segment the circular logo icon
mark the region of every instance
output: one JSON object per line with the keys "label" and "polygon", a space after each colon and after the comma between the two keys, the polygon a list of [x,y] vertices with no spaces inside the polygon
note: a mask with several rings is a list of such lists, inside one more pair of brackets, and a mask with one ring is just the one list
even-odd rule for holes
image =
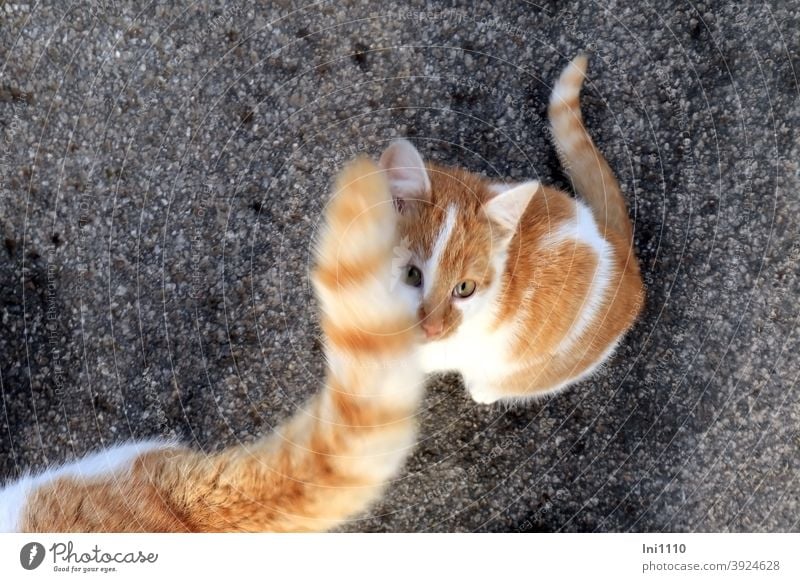
{"label": "circular logo icon", "polygon": [[30,542],[23,546],[20,552],[20,562],[23,568],[27,570],[33,570],[40,566],[45,557],[45,549],[43,545],[37,542]]}

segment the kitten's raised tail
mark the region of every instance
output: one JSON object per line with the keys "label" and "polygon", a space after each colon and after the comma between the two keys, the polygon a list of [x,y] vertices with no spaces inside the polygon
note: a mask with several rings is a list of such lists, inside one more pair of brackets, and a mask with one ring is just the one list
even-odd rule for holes
{"label": "kitten's raised tail", "polygon": [[625,202],[618,181],[601,152],[597,149],[583,124],[579,98],[588,65],[588,57],[581,55],[571,61],[561,74],[553,89],[548,110],[553,140],[563,167],[575,189],[589,204],[601,229],[608,228],[624,236],[628,240],[632,240],[632,229]]}
{"label": "kitten's raised tail", "polygon": [[328,366],[324,388],[273,435],[249,445],[234,446],[210,455],[169,443],[144,443],[114,448],[39,476],[24,478],[0,491],[0,508],[9,513],[0,512],[0,529],[61,532],[140,531],[301,531],[330,529],[365,509],[380,493],[387,482],[398,473],[416,440],[415,414],[422,394],[423,375],[416,361],[415,309],[399,300],[392,284],[392,257],[398,241],[396,219],[389,187],[383,173],[372,163],[363,159],[350,165],[340,177],[317,243],[317,264],[312,277],[322,311]]}

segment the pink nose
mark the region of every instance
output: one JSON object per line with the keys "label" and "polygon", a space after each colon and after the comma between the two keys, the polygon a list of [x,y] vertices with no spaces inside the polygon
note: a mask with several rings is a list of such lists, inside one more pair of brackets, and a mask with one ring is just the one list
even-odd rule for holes
{"label": "pink nose", "polygon": [[425,333],[428,338],[433,338],[441,334],[443,330],[443,320],[437,320],[435,321],[428,319],[422,321],[422,326]]}

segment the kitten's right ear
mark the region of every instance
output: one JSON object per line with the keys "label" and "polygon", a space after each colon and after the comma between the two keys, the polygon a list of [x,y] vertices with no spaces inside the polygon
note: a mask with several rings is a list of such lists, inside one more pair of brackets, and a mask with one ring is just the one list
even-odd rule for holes
{"label": "kitten's right ear", "polygon": [[540,182],[533,180],[513,186],[502,184],[492,184],[490,189],[494,195],[485,203],[484,208],[489,217],[513,233],[516,229],[531,200],[540,187]]}
{"label": "kitten's right ear", "polygon": [[392,142],[388,148],[384,151],[380,159],[380,166],[387,172],[390,189],[393,197],[401,211],[404,202],[415,200],[430,200],[431,190],[431,183],[423,159],[415,147],[408,140],[399,139]]}

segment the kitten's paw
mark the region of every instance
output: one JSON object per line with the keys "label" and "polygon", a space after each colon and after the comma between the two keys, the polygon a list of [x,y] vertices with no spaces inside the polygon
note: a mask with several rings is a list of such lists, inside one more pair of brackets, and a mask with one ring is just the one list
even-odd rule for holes
{"label": "kitten's paw", "polygon": [[[360,157],[349,163],[337,177],[333,199],[329,204],[329,221],[338,221],[343,230],[359,229],[363,233],[381,233],[386,230],[394,231],[396,220],[393,200],[385,173],[372,161],[364,157]],[[373,236],[365,241],[372,242],[376,237],[379,241],[382,236]]]}

